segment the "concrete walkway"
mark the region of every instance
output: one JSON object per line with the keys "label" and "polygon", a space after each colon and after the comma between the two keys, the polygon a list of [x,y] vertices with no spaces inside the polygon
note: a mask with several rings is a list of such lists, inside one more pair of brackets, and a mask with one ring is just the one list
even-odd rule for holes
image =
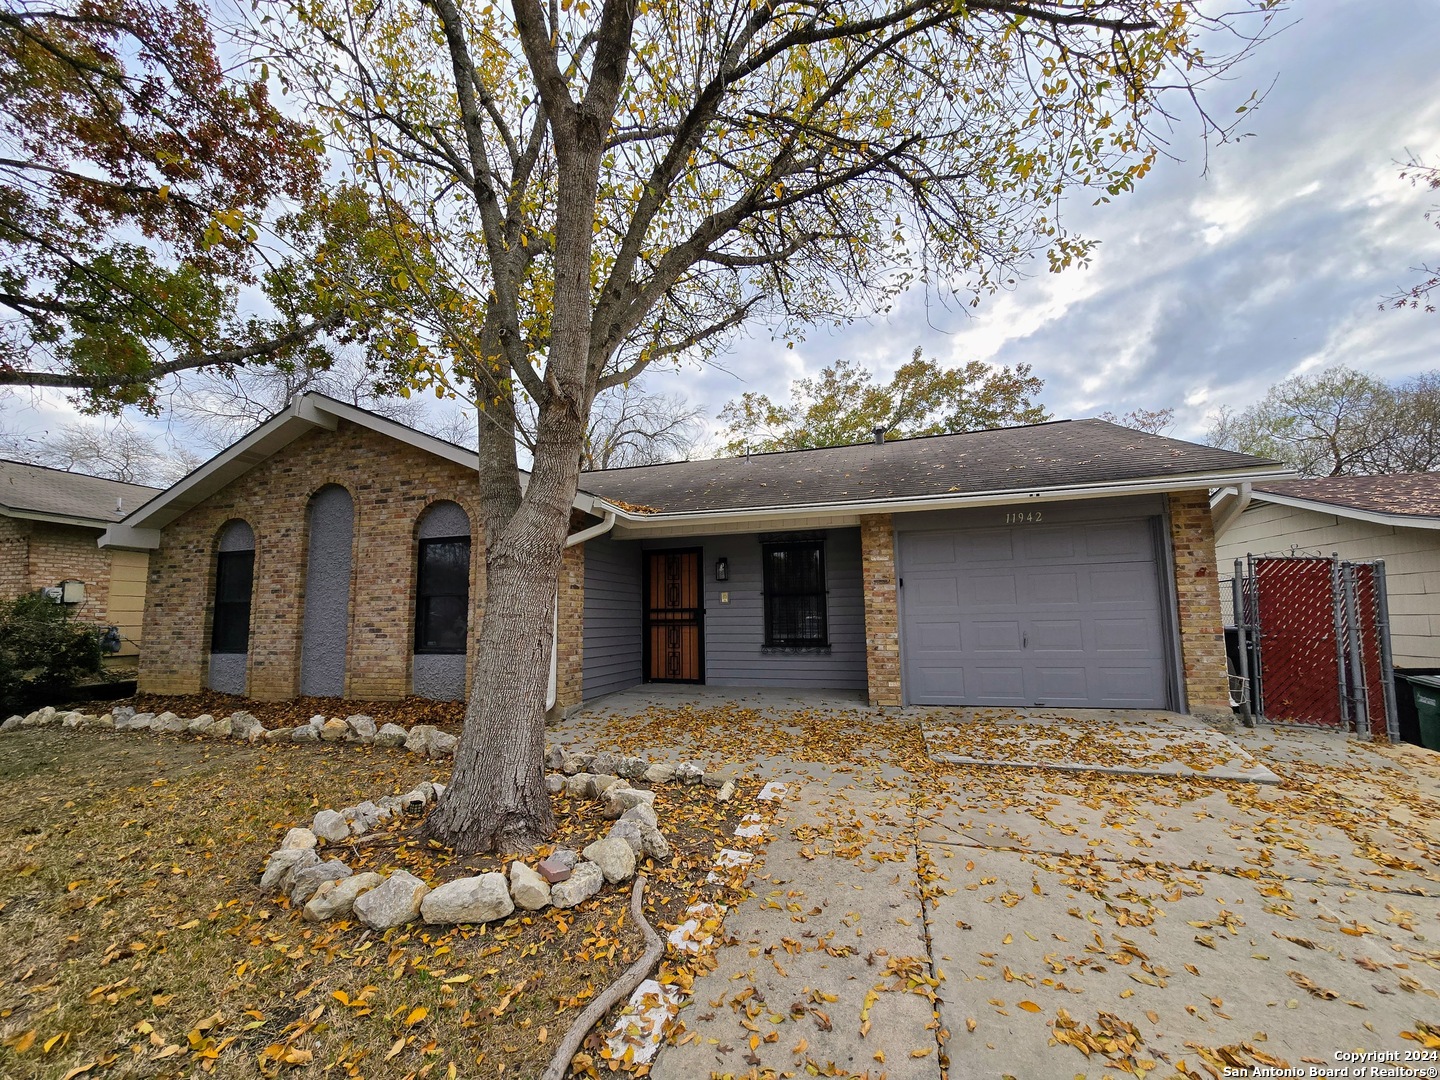
{"label": "concrete walkway", "polygon": [[[1423,750],[1371,747],[1325,733],[1267,730],[1225,735],[1169,713],[979,717],[952,710],[871,711],[854,701],[801,693],[669,689],[615,696],[566,724],[560,739],[669,757],[747,763],[754,777],[791,780],[791,796],[748,883],[753,897],[728,912],[714,969],[700,976],[680,1017],[686,1042],[662,1049],[653,1074],[666,1080],[730,1076],[1017,1077],[1222,1074],[1225,1067],[1337,1065],[1337,1052],[1418,1050],[1440,1025],[1440,770]],[[1192,763],[1222,762],[1168,773],[1148,765],[1168,742]],[[1025,741],[1036,728],[1053,741],[1024,765]],[[933,759],[942,754],[1008,762],[1005,767]],[[1053,767],[1065,746],[1081,771]],[[1111,773],[1115,754],[1144,768]]]}

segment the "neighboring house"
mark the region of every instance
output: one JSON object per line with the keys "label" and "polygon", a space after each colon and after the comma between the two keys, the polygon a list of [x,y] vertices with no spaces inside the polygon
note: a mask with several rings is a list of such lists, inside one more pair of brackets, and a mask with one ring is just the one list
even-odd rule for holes
{"label": "neighboring house", "polygon": [[117,626],[121,649],[113,656],[132,665],[140,648],[147,559],[144,551],[101,550],[97,542],[105,529],[159,493],[159,489],[0,459],[0,601],[69,581],[83,583],[83,598],[72,605],[75,618],[104,627]]}
{"label": "neighboring house", "polygon": [[[1276,463],[1086,420],[910,440],[583,473],[559,585],[556,699],[561,708],[645,681],[864,690],[872,703],[1229,709],[1208,491],[1285,474]],[[368,698],[463,696],[484,601],[475,454],[322,395],[308,394],[107,533],[103,544],[151,552],[141,690],[177,694],[209,687],[273,699],[313,693]]]}
{"label": "neighboring house", "polygon": [[1394,665],[1398,668],[1440,668],[1440,473],[1409,473],[1383,476],[1355,476],[1269,481],[1253,484],[1247,503],[1241,490],[1220,491],[1214,503],[1218,526],[1217,552],[1221,572],[1228,575],[1235,559],[1251,554],[1336,554],[1349,561],[1383,560],[1385,564]]}

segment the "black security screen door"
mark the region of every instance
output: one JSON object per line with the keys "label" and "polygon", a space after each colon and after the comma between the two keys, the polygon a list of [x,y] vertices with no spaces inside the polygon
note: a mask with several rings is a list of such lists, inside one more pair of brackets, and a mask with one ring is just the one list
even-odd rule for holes
{"label": "black security screen door", "polygon": [[645,596],[644,667],[647,681],[703,683],[703,602],[700,578],[701,550],[646,552]]}

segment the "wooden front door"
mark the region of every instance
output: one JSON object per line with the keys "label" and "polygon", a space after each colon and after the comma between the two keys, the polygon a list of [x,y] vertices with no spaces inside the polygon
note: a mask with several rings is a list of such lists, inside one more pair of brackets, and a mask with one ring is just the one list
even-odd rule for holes
{"label": "wooden front door", "polygon": [[645,587],[644,667],[647,681],[703,683],[703,597],[700,577],[701,549],[646,552]]}

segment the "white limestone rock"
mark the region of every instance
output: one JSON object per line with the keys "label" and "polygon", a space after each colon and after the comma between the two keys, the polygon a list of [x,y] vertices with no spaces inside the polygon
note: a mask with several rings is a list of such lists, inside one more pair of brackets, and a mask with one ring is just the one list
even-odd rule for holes
{"label": "white limestone rock", "polygon": [[704,777],[704,769],[695,762],[684,762],[676,767],[675,778],[685,784],[693,784],[700,783]]}
{"label": "white limestone rock", "polygon": [[402,747],[406,744],[409,734],[406,729],[393,723],[386,723],[378,729],[374,737],[374,745],[379,747],[390,748]]}
{"label": "white limestone rock", "polygon": [[346,917],[352,914],[354,902],[361,895],[382,883],[383,879],[378,873],[366,872],[326,884],[322,883],[303,910],[303,916],[307,921],[317,922]]}
{"label": "white limestone rock", "polygon": [[540,910],[549,905],[551,896],[551,886],[542,875],[519,860],[515,860],[509,866],[509,888],[511,897],[515,905],[523,910],[532,911]]}
{"label": "white limestone rock", "polygon": [[574,867],[569,878],[552,886],[551,891],[551,904],[557,908],[573,908],[597,894],[603,885],[605,878],[600,867],[591,862],[580,862]]}
{"label": "white limestone rock", "polygon": [[311,725],[307,724],[293,728],[290,733],[290,740],[295,743],[311,744],[318,743],[320,739],[319,729]]}
{"label": "white limestone rock", "polygon": [[325,742],[336,742],[343,741],[348,735],[350,730],[345,722],[339,719],[329,719],[319,729],[319,738]]}
{"label": "white limestone rock", "polygon": [[348,730],[346,737],[348,741],[357,741],[363,743],[372,743],[377,733],[377,727],[372,717],[362,714],[354,714],[345,718],[344,722]]}
{"label": "white limestone rock", "polygon": [[264,736],[265,730],[262,724],[250,712],[241,710],[230,715],[231,732],[234,737],[248,743],[254,743]]}
{"label": "white limestone rock", "polygon": [[411,922],[419,917],[422,902],[430,890],[421,880],[405,871],[396,871],[378,885],[356,898],[353,905],[354,914],[368,927],[375,930],[383,930]]}
{"label": "white limestone rock", "polygon": [[308,902],[321,884],[328,881],[338,881],[352,876],[352,870],[341,860],[328,860],[315,866],[295,871],[291,877],[288,892],[293,903],[302,905]]}
{"label": "white limestone rock", "polygon": [[628,810],[639,805],[653,805],[656,793],[648,790],[614,786],[606,790],[602,798],[602,804],[606,812],[618,817]]}
{"label": "white limestone rock", "polygon": [[294,849],[314,849],[317,845],[317,835],[309,829],[301,827],[289,829],[281,845],[281,850]]}
{"label": "white limestone rock", "polygon": [[317,853],[311,849],[299,848],[283,849],[271,852],[261,877],[260,886],[263,891],[286,891],[295,873],[302,870],[318,865],[321,861]]}
{"label": "white limestone rock", "polygon": [[515,906],[507,886],[505,875],[497,871],[458,879],[444,883],[426,894],[421,905],[420,913],[424,921],[437,925],[472,924],[484,923],[508,917],[514,910]]}
{"label": "white limestone rock", "polygon": [[626,839],[611,837],[594,842],[582,850],[583,857],[599,867],[606,881],[612,884],[624,882],[634,876],[636,863],[635,853]]}
{"label": "white limestone rock", "polygon": [[619,820],[614,823],[609,830],[608,837],[614,839],[621,839],[630,845],[637,858],[643,853],[642,828],[641,824],[633,820]]}
{"label": "white limestone rock", "polygon": [[311,831],[318,837],[331,842],[337,842],[347,839],[351,834],[350,825],[342,815],[331,809],[323,809],[317,813],[312,824]]}
{"label": "white limestone rock", "polygon": [[214,717],[209,713],[200,715],[189,721],[186,729],[189,734],[198,735],[208,735],[215,724]]}

